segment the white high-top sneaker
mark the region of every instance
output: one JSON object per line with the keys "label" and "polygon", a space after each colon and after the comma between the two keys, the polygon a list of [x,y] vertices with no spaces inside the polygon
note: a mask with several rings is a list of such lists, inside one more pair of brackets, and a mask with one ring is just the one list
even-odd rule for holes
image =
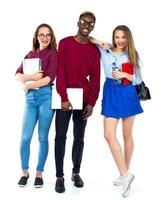
{"label": "white high-top sneaker", "polygon": [[129,195],[131,183],[132,183],[135,177],[134,175],[129,172],[126,172],[122,177],[123,192],[122,195],[124,197],[128,197]]}
{"label": "white high-top sneaker", "polygon": [[116,180],[113,181],[113,185],[118,186],[122,185],[122,180],[123,182],[122,177],[123,176],[119,176]]}

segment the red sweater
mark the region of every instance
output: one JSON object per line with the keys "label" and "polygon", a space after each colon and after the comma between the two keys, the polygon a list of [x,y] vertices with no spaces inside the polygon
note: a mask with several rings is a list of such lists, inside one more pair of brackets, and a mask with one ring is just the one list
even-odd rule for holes
{"label": "red sweater", "polygon": [[[48,48],[46,48],[40,51],[31,51],[24,57],[27,58],[40,58],[41,60],[42,67],[43,73],[43,77],[49,76],[50,78],[50,84],[52,85],[53,82],[56,76],[57,70],[57,50],[52,49]],[[16,73],[23,73],[23,65],[22,63],[18,69],[17,69]]]}
{"label": "red sweater", "polygon": [[100,88],[100,54],[98,49],[91,43],[90,42],[85,44],[80,43],[75,40],[73,36],[72,36],[65,38],[60,41],[58,51],[58,64],[57,79],[56,83],[57,87],[57,90],[61,97],[62,101],[62,102],[67,101],[68,101],[68,98],[66,89],[69,88],[83,88],[83,99],[84,103],[89,104],[92,106],[94,106],[98,97]]}

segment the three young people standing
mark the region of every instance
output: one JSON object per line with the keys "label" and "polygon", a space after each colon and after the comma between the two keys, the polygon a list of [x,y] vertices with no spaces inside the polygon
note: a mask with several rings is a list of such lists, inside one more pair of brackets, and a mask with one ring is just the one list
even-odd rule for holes
{"label": "three young people standing", "polygon": [[[132,34],[130,30],[127,26],[119,26],[114,29],[112,39],[112,48],[107,51],[98,46],[101,42],[94,39],[91,40],[89,36],[95,25],[96,19],[95,15],[90,12],[83,12],[80,16],[77,24],[78,28],[78,33],[74,36],[70,36],[65,38],[60,41],[58,51],[58,64],[57,62],[56,41],[51,27],[43,24],[38,27],[35,33],[33,41],[33,51],[28,54],[25,58],[36,57],[42,58],[42,66],[43,72],[34,74],[31,76],[23,75],[22,64],[16,74],[17,79],[23,82],[26,93],[26,106],[27,110],[25,111],[21,144],[21,158],[23,174],[19,182],[21,186],[26,185],[29,175],[28,169],[29,165],[30,142],[37,120],[39,124],[39,140],[40,146],[39,159],[35,181],[35,186],[40,187],[43,185],[42,174],[47,156],[48,150],[48,134],[54,111],[50,108],[51,104],[51,84],[57,74],[56,84],[57,90],[61,97],[61,109],[56,111],[56,127],[55,148],[56,178],[55,188],[56,192],[61,193],[65,191],[64,176],[64,157],[65,153],[66,137],[71,116],[73,120],[73,133],[74,137],[72,151],[72,156],[73,166],[71,178],[76,187],[83,187],[84,183],[80,175],[80,171],[83,152],[85,128],[87,123],[87,119],[92,113],[99,94],[100,86],[100,52],[106,79],[103,90],[102,111],[101,113],[104,117],[104,135],[120,173],[119,177],[113,184],[123,186],[123,191],[122,196],[125,197],[129,194],[131,184],[134,179],[134,175],[129,172],[129,167],[132,156],[134,144],[132,135],[132,131],[135,115],[143,112],[135,90],[134,85],[140,83],[142,79],[139,61],[139,57],[134,45]],[[83,88],[83,110],[71,110],[73,104],[68,100],[67,88]],[[119,120],[122,118],[124,145],[124,154],[119,142],[116,137],[116,131]],[[122,71],[122,64],[129,62],[133,65],[133,75]],[[126,86],[121,83],[122,79],[126,79],[130,82]],[[46,119],[41,121],[41,113],[47,115]],[[113,70],[113,62],[117,66],[119,70]],[[30,84],[24,84],[29,80],[36,80]],[[30,115],[34,115],[32,120],[27,119]],[[98,44],[97,47],[93,44]]]}

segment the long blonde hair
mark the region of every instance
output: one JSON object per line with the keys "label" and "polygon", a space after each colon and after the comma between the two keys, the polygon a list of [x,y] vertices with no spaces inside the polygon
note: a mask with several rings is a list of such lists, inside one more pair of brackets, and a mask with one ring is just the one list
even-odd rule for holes
{"label": "long blonde hair", "polygon": [[133,38],[132,34],[130,30],[127,26],[123,25],[120,25],[116,27],[113,31],[112,41],[114,49],[116,47],[115,40],[115,32],[119,30],[123,31],[125,35],[126,41],[126,46],[125,50],[129,57],[130,62],[132,63],[134,68],[136,69],[140,67],[139,62],[139,55],[135,47]]}

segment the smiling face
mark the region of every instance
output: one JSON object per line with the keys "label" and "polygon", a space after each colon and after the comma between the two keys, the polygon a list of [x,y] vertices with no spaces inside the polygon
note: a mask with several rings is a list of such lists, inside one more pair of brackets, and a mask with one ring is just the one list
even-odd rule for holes
{"label": "smiling face", "polygon": [[121,51],[124,51],[126,47],[127,43],[126,36],[125,37],[125,32],[121,30],[116,30],[114,36],[114,43],[116,48]]}
{"label": "smiling face", "polygon": [[51,34],[49,28],[45,27],[41,27],[38,31],[37,39],[39,43],[39,46],[40,50],[41,50],[48,47],[51,42]]}
{"label": "smiling face", "polygon": [[85,16],[82,16],[80,20],[78,22],[78,28],[79,26],[78,34],[79,36],[79,34],[83,36],[84,37],[88,37],[88,36],[93,29],[95,24],[94,18],[92,16],[88,15],[83,15]]}

